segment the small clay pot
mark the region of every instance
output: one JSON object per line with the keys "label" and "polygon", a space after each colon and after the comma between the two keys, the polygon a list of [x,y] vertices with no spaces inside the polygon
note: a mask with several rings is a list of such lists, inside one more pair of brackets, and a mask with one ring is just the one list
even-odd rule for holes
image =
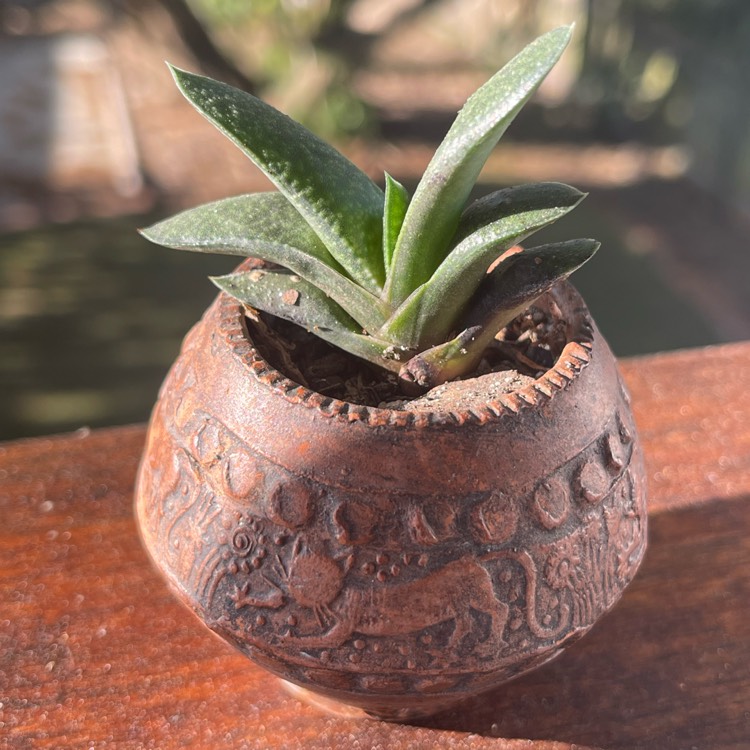
{"label": "small clay pot", "polygon": [[309,391],[270,366],[254,348],[241,304],[222,294],[190,334],[164,385],[153,414],[137,489],[137,512],[145,546],[180,598],[213,630],[266,669],[293,684],[383,718],[404,719],[434,712],[549,661],[611,608],[634,575],[645,551],[646,519],[643,461],[626,395],[612,355],[576,291],[566,282],[549,293],[545,302],[566,324],[568,342],[553,369],[526,387],[457,413],[408,412],[353,405]]}

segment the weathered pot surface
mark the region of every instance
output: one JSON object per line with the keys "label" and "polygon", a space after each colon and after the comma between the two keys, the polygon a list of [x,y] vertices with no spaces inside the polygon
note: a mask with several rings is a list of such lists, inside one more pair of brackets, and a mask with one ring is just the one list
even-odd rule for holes
{"label": "weathered pot surface", "polygon": [[137,488],[137,512],[145,546],[178,595],[213,630],[265,668],[296,685],[385,718],[406,718],[434,712],[549,661],[611,608],[634,575],[645,551],[646,515],[642,457],[627,398],[612,355],[574,288],[565,283],[552,290],[547,302],[566,320],[568,343],[554,368],[525,388],[459,413],[407,412],[357,406],[317,394],[290,381],[264,361],[252,344],[240,304],[222,294],[189,335],[155,406]]}

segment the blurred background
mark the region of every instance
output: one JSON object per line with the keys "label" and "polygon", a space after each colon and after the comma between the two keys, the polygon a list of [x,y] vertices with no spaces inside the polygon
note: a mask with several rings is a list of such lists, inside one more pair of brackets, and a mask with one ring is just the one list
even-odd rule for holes
{"label": "blurred background", "polygon": [[270,188],[260,172],[180,98],[163,60],[221,79],[261,96],[334,143],[379,182],[385,169],[412,189],[464,99],[531,39],[559,24],[576,21],[575,42],[489,160],[481,180],[482,193],[527,180],[560,180],[591,192],[588,200],[539,240],[591,235],[603,241],[599,255],[573,278],[617,355],[624,356],[750,338],[750,4],[743,0],[190,0],[0,0],[0,440],[145,420],[181,339],[215,294],[206,276],[229,271],[232,259],[175,252],[149,245],[134,230],[178,209],[233,194]]}

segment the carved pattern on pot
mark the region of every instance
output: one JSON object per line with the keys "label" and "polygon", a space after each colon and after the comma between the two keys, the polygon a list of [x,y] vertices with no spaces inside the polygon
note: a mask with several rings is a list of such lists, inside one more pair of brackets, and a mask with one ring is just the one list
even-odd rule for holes
{"label": "carved pattern on pot", "polygon": [[377,513],[372,507],[362,502],[353,500],[338,503],[333,510],[332,517],[335,529],[334,533],[336,541],[342,545],[363,545],[372,540],[377,520]]}
{"label": "carved pattern on pot", "polygon": [[460,535],[461,531],[456,525],[458,512],[453,501],[436,498],[430,503],[417,502],[407,511],[409,532],[412,543],[419,545],[430,546],[443,543]]}
{"label": "carved pattern on pot", "polygon": [[[148,441],[168,460],[157,461],[151,450],[139,482],[139,509],[145,540],[176,588],[211,627],[266,668],[300,684],[351,697],[380,696],[374,706],[397,705],[426,696],[457,696],[489,687],[554,657],[564,643],[583,633],[615,601],[634,574],[644,551],[646,518],[640,454],[632,422],[616,381],[615,411],[607,409],[581,433],[586,439],[522,481],[500,474],[457,493],[449,482],[424,490],[380,487],[318,476],[320,465],[299,463],[239,435],[244,426],[230,410],[209,409],[196,386],[200,379],[189,364],[179,360],[172,376],[184,388],[165,391],[156,409]],[[376,412],[340,407],[330,400],[323,414],[317,415],[314,396],[297,386],[285,389],[275,384],[284,409],[303,399],[317,426],[335,416],[358,435],[386,428]],[[458,421],[450,416],[404,419],[393,413],[387,418],[427,453],[431,438]],[[469,427],[493,439],[492,420],[515,422],[531,407],[528,398],[518,397],[487,408],[491,418],[466,417]],[[576,372],[563,362],[550,379],[536,383],[535,399],[559,399],[555,378],[565,390]],[[583,343],[579,366],[599,366]],[[205,340],[192,336],[185,348],[206,349]],[[223,348],[222,336],[211,335],[211,347]],[[234,342],[242,348],[248,341],[242,336]]]}
{"label": "carved pattern on pot", "polygon": [[560,477],[550,477],[540,482],[533,495],[531,505],[532,512],[542,526],[549,530],[559,527],[567,518],[570,508],[570,485]]}
{"label": "carved pattern on pot", "polygon": [[610,558],[608,560],[608,572],[611,578],[622,583],[628,581],[629,577],[644,553],[646,541],[645,526],[645,509],[642,504],[643,494],[636,486],[632,470],[628,469],[618,489],[619,495],[619,503],[605,509],[604,517],[609,537]]}
{"label": "carved pattern on pot", "polygon": [[593,504],[601,502],[608,492],[611,481],[607,471],[599,461],[599,456],[593,456],[592,458],[581,465],[576,475],[577,495],[580,499]]}
{"label": "carved pattern on pot", "polygon": [[[543,574],[531,553],[500,549],[442,562],[426,571],[419,563],[423,556],[404,552],[396,563],[385,553],[377,553],[355,573],[356,582],[346,580],[358,561],[369,554],[377,527],[375,511],[356,500],[338,501],[331,514],[335,531],[322,539],[329,548],[325,555],[304,548],[304,533],[321,531],[311,528],[310,493],[297,493],[304,501],[292,503],[293,513],[280,513],[278,500],[283,488],[299,486],[299,479],[276,477],[268,500],[259,504],[266,516],[260,517],[234,512],[235,527],[227,529],[229,517],[214,504],[215,494],[200,487],[199,470],[219,481],[229,500],[247,496],[251,488],[226,479],[234,464],[257,467],[238,439],[229,430],[214,422],[211,440],[223,450],[204,452],[201,469],[183,451],[175,476],[167,477],[164,490],[185,502],[163,528],[173,552],[190,548],[198,557],[190,567],[186,561],[175,562],[194,571],[194,586],[207,598],[209,611],[220,589],[234,604],[246,635],[254,631],[269,635],[282,653],[290,649],[307,653],[305,661],[318,659],[324,651],[343,651],[353,672],[383,664],[382,648],[373,651],[373,639],[399,641],[395,655],[384,660],[390,668],[414,670],[419,664],[408,644],[420,641],[419,658],[429,668],[431,655],[447,648],[459,654],[464,667],[477,668],[486,657],[501,661],[508,638],[531,651],[535,640],[550,641],[569,628],[588,627],[610,599],[608,577],[626,575],[640,535],[640,518],[633,502],[624,518],[604,505],[603,517],[598,515],[586,527],[554,543],[548,556],[540,556]],[[519,519],[517,507],[501,493],[493,492],[463,512],[441,500],[427,512],[423,501],[408,505],[401,515],[401,541],[406,545],[437,546],[454,536],[457,520],[463,518],[477,542],[503,545],[513,539]],[[557,488],[568,504],[571,490],[601,453],[599,444],[611,445],[620,425],[616,425],[584,453],[546,477],[528,497],[536,517],[550,532],[566,526],[567,504],[553,516],[548,503],[542,507],[539,488]],[[606,489],[625,495],[633,489],[622,470]],[[201,541],[213,535],[221,544],[200,560]],[[522,615],[509,629],[512,607]],[[482,618],[489,620],[489,633],[479,632]],[[380,586],[363,586],[367,578],[380,582]],[[612,540],[609,547],[603,537],[605,526]],[[160,507],[170,509],[175,505],[167,499]],[[272,474],[269,466],[255,476]],[[610,562],[600,559],[607,549]]]}
{"label": "carved pattern on pot", "polygon": [[[625,510],[613,503],[605,507],[602,516],[596,516],[594,521],[561,540],[549,550],[544,573],[546,581],[553,590],[570,592],[573,602],[573,616],[572,623],[574,627],[588,627],[616,600],[623,586],[632,575],[635,560],[643,550],[644,543],[642,509],[636,511],[636,505],[633,501]],[[619,479],[610,495],[626,496],[634,490],[631,475],[628,470]]]}
{"label": "carved pattern on pot", "polygon": [[[399,505],[387,500],[389,523],[384,528],[372,506],[356,498],[326,499],[332,509],[327,527],[321,514],[312,514],[312,505],[334,490],[311,490],[307,483],[261,461],[237,436],[216,420],[199,435],[210,435],[211,450],[202,450],[199,461],[177,449],[177,460],[165,476],[161,508],[175,513],[162,521],[173,556],[188,548],[196,557],[192,566],[176,558],[173,563],[194,570],[192,583],[206,601],[206,611],[224,611],[226,599],[234,604],[234,614],[221,627],[265,650],[281,660],[301,665],[344,665],[351,673],[368,674],[384,669],[403,671],[407,682],[423,681],[446,648],[458,655],[452,668],[460,672],[481,671],[504,662],[508,646],[535,654],[540,644],[559,640],[574,630],[588,627],[619,591],[610,581],[627,579],[642,538],[639,509],[632,498],[624,515],[613,510],[607,499],[616,494],[620,500],[634,493],[627,467],[633,454],[623,442],[619,418],[583,452],[545,478],[517,503],[497,490],[479,497],[468,509],[446,499],[416,499]],[[520,523],[519,504],[528,503],[545,536],[559,537],[536,551],[514,551],[512,543]],[[261,516],[238,510],[232,502],[254,495],[253,486],[229,478],[235,465],[251,467],[256,482],[265,481],[266,494],[254,505]],[[463,556],[445,561],[443,549],[464,524],[478,546]],[[581,485],[591,465],[598,465],[596,515],[587,518],[591,504]],[[580,497],[585,525],[565,536],[558,536],[575,521],[569,498]],[[614,449],[624,456],[623,463],[604,462]],[[202,558],[203,541],[213,538],[218,544]],[[306,547],[305,536],[316,537],[319,551]],[[216,503],[216,492],[223,492],[230,505]],[[432,549],[438,562],[431,563],[427,549]],[[404,550],[394,555],[376,548]],[[385,676],[378,685],[393,684]]]}
{"label": "carved pattern on pot", "polygon": [[519,523],[520,513],[516,504],[509,498],[501,492],[492,492],[488,498],[476,504],[470,515],[471,531],[473,538],[480,543],[502,543],[512,538],[516,531]]}

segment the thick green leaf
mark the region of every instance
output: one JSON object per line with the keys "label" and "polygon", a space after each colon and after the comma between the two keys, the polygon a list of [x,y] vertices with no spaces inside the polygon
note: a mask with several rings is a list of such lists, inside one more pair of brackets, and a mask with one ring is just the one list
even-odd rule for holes
{"label": "thick green leaf", "polygon": [[526,309],[540,296],[562,279],[566,278],[592,257],[601,244],[593,239],[577,239],[526,249],[512,255],[489,274],[478,290],[462,323],[467,329],[479,331],[465,347],[464,359],[456,376],[473,371],[479,363],[484,351],[501,329]]}
{"label": "thick green leaf", "polygon": [[561,27],[539,38],[522,51],[473,95],[464,106],[427,168],[410,203],[396,247],[385,291],[386,298],[394,305],[401,304],[413,290],[426,281],[444,258],[457,226],[462,209],[489,154],[514,118],[561,56],[571,37],[573,27]]}
{"label": "thick green leaf", "polygon": [[562,217],[576,206],[586,195],[575,189],[561,183],[542,183],[513,187],[495,192],[473,203],[463,214],[457,233],[458,243],[428,281],[408,298],[387,322],[380,333],[383,337],[421,348],[443,341],[456,327],[456,321],[483,280],[490,265],[503,252],[545,226]]}
{"label": "thick green leaf", "polygon": [[409,197],[408,193],[404,187],[386,172],[385,177],[385,205],[383,219],[383,249],[386,274],[390,266],[397,239],[408,207]]}
{"label": "thick green leaf", "polygon": [[562,207],[570,209],[578,205],[588,195],[573,187],[559,182],[540,182],[508,187],[488,194],[474,201],[463,211],[451,245],[454,248],[476,232],[512,214],[540,209]]}
{"label": "thick green leaf", "polygon": [[228,198],[187,210],[141,231],[146,238],[158,244],[173,248],[202,252],[212,252],[255,257],[284,266],[318,287],[335,300],[366,329],[376,331],[386,317],[385,305],[378,298],[349,279],[304,219],[280,192],[250,194]]}
{"label": "thick green leaf", "polygon": [[172,68],[178,87],[195,108],[242,149],[290,201],[315,231],[331,253],[352,278],[373,292],[380,292],[385,276],[382,253],[382,222],[384,199],[383,192],[368,177],[337,151],[290,118],[250,94],[205,77]]}
{"label": "thick green leaf", "polygon": [[318,288],[285,270],[257,269],[213,278],[213,282],[221,289],[247,305],[300,325],[315,335],[344,350],[393,371],[398,371],[402,365],[389,354],[394,347],[369,335],[364,335],[354,319]]}
{"label": "thick green leaf", "polygon": [[598,241],[591,239],[575,239],[525,249],[508,255],[507,259],[489,273],[478,289],[462,322],[462,327],[482,326],[494,328],[495,333],[526,308],[538,297],[560,280],[566,278],[591,258],[601,245]]}
{"label": "thick green leaf", "polygon": [[284,195],[278,192],[266,192],[241,195],[215,201],[186,210],[140,231],[147,239],[164,246],[201,252],[214,252],[232,255],[249,256],[248,249],[252,243],[272,243],[296,247],[304,250],[333,269],[345,273],[310,226]]}

